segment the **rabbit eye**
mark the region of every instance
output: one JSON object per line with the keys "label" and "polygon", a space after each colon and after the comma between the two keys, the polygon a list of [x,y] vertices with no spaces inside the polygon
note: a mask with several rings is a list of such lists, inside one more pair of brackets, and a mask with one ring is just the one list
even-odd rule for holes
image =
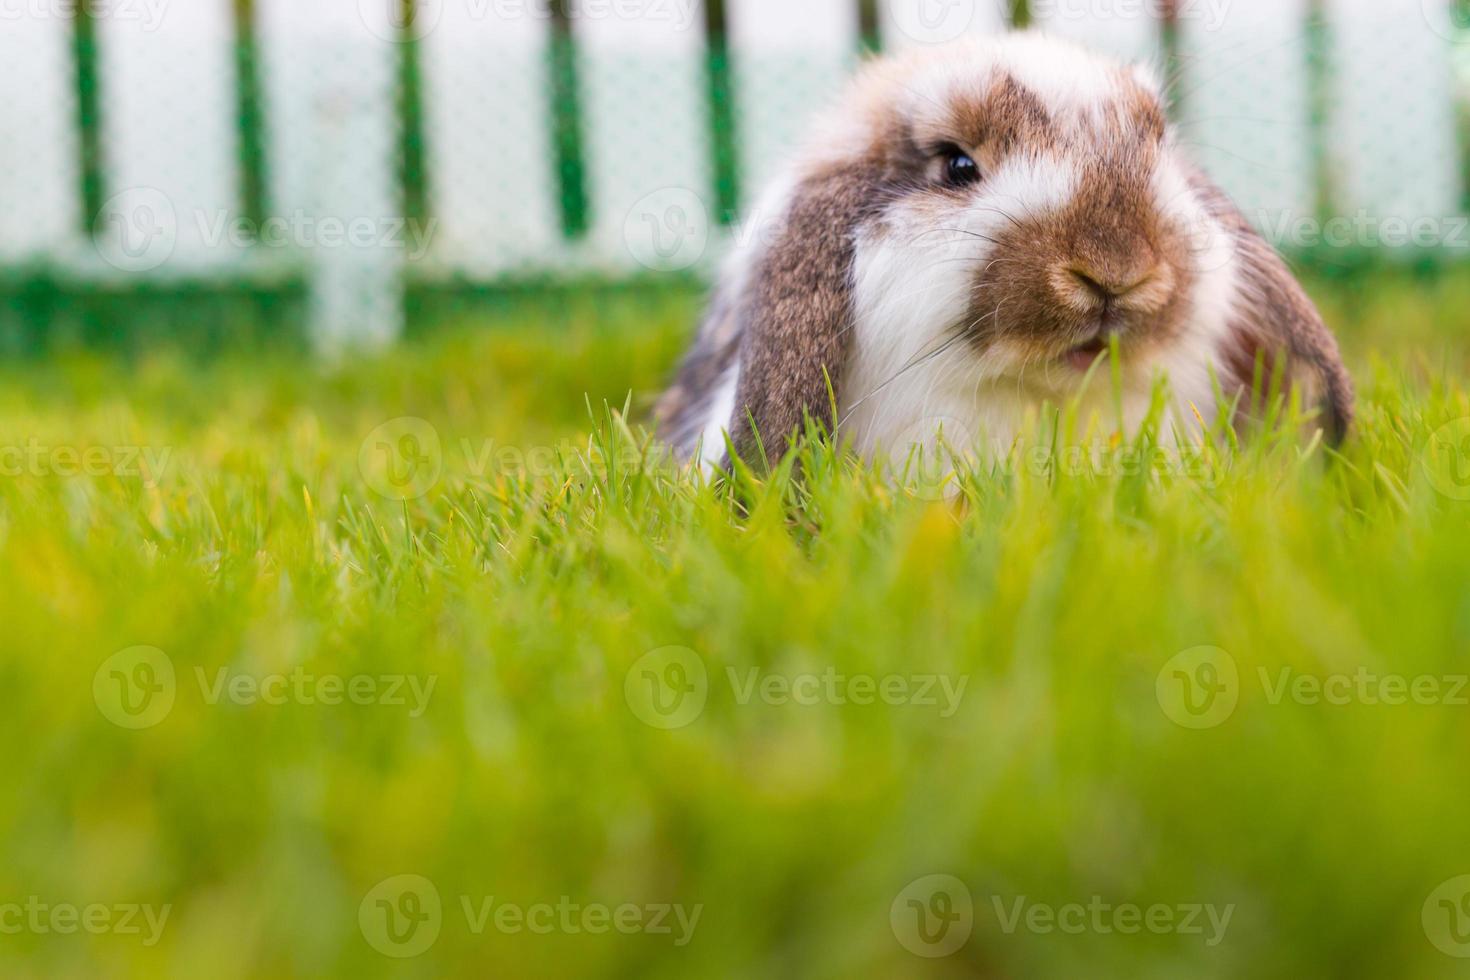
{"label": "rabbit eye", "polygon": [[944,152],[942,158],[944,183],[953,187],[960,187],[977,183],[982,176],[977,164],[970,155],[956,148],[950,148]]}

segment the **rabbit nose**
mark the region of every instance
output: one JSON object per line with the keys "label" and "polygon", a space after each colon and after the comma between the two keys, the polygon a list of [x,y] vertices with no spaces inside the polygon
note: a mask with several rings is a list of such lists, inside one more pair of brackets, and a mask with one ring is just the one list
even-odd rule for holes
{"label": "rabbit nose", "polygon": [[1052,277],[1053,285],[1064,305],[1089,311],[1114,307],[1151,312],[1163,307],[1172,291],[1172,278],[1167,267],[1158,263],[1150,256],[1145,261],[1113,264],[1073,262],[1058,269]]}
{"label": "rabbit nose", "polygon": [[1131,271],[1127,273],[1110,275],[1085,266],[1073,266],[1068,271],[1081,286],[1103,300],[1112,300],[1124,296],[1145,284],[1153,276],[1153,269]]}

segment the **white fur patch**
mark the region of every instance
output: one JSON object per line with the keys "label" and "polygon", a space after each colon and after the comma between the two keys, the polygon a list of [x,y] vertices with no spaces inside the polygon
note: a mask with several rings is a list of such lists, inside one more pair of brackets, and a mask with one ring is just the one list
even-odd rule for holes
{"label": "white fur patch", "polygon": [[971,290],[989,262],[999,259],[991,240],[1013,222],[1037,218],[1066,205],[1075,193],[1078,177],[1075,166],[1049,157],[1018,156],[984,181],[972,200],[937,218],[931,210],[898,205],[878,227],[859,237],[855,251],[853,353],[841,387],[840,430],[860,452],[871,456],[879,447],[899,455],[943,424],[950,445],[962,438],[973,442],[988,434],[1010,439],[996,430],[1010,411],[994,412],[983,408],[986,381],[999,377],[1011,363],[1003,352],[983,356],[960,334],[971,315]]}
{"label": "white fur patch", "polygon": [[726,460],[726,448],[725,437],[734,418],[736,398],[740,374],[740,366],[738,362],[722,377],[708,405],[705,422],[701,430],[699,451],[695,463],[708,469]]}

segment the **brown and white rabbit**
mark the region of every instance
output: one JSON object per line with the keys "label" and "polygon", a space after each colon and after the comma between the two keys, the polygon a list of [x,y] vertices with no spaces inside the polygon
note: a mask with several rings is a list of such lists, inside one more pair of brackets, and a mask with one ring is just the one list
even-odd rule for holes
{"label": "brown and white rabbit", "polygon": [[1149,73],[1037,34],[1017,34],[922,50],[869,64],[767,194],[719,282],[697,339],[656,412],[662,435],[686,458],[722,461],[727,431],[744,459],[755,460],[751,420],[770,458],[781,456],[808,412],[863,454],[905,453],[930,420],[944,420],[1004,453],[1036,407],[1077,397],[1103,411],[1114,402],[1106,371],[1082,392],[1084,375],[1115,338],[1120,354],[1125,420],[1142,420],[1157,376],[1167,375],[1177,420],[1196,426],[1217,414],[1216,379],[1227,396],[1249,391],[1260,358],[1269,372],[1280,358],[1333,442],[1345,436],[1353,412],[1353,391],[1335,340],[1285,264],[1216,187],[1182,156],[1168,124],[1158,84]]}

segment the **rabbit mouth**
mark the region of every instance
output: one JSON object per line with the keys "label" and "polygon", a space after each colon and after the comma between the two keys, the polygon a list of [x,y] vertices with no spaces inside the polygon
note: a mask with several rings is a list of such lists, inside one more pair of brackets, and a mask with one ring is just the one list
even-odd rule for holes
{"label": "rabbit mouth", "polygon": [[1108,353],[1111,347],[1112,338],[1119,333],[1115,318],[1105,315],[1098,318],[1093,335],[1086,341],[1070,348],[1062,355],[1061,360],[1065,365],[1079,372],[1086,372],[1102,357]]}

